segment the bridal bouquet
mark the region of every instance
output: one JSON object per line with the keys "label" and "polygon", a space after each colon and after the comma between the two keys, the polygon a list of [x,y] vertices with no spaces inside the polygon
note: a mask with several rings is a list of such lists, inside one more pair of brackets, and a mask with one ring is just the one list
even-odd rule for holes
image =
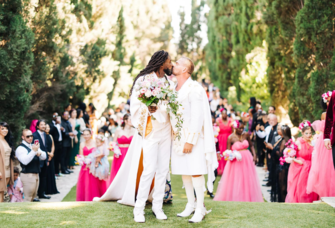
{"label": "bridal bouquet", "polygon": [[233,161],[235,158],[237,161],[241,161],[242,160],[242,156],[241,153],[235,150],[234,151],[230,150],[227,150],[223,152],[223,156],[226,161],[228,160]]}
{"label": "bridal bouquet", "polygon": [[147,106],[157,106],[160,100],[167,105],[167,112],[174,115],[177,120],[176,127],[177,129],[176,138],[181,139],[181,135],[180,134],[182,126],[183,121],[182,114],[179,109],[180,105],[181,106],[177,100],[177,92],[172,88],[167,81],[162,82],[157,79],[153,77],[145,77],[142,81],[138,79],[134,86],[134,90],[138,95],[138,99]]}
{"label": "bridal bouquet", "polygon": [[120,157],[118,156],[122,155],[120,150],[116,143],[117,142],[110,142],[109,147],[110,148],[108,148],[110,152],[114,152],[114,154],[116,157]]}
{"label": "bridal bouquet", "polygon": [[285,162],[287,163],[291,163],[293,158],[296,156],[298,150],[298,146],[290,139],[285,145],[286,147],[283,152],[283,157],[280,157],[279,161],[282,166]]}
{"label": "bridal bouquet", "polygon": [[81,155],[77,155],[75,158],[76,161],[80,166],[87,165],[91,164],[92,161],[88,158],[84,157],[86,156]]}

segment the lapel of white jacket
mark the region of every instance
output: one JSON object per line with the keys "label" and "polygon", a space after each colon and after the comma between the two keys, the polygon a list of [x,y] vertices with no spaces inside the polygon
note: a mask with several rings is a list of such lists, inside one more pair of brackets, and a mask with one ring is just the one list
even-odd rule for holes
{"label": "lapel of white jacket", "polygon": [[192,87],[192,83],[193,81],[190,76],[187,81],[186,81],[178,92],[178,99],[177,99],[181,104],[183,100],[186,99]]}

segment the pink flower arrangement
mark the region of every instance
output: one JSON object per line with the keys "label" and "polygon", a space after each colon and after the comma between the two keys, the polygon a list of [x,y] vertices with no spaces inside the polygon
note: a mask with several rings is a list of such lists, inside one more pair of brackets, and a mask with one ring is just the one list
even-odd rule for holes
{"label": "pink flower arrangement", "polygon": [[327,103],[327,99],[332,96],[332,92],[330,91],[327,92],[323,94],[322,95],[322,96],[324,103]]}
{"label": "pink flower arrangement", "polygon": [[286,147],[283,152],[283,157],[280,157],[279,161],[282,166],[285,162],[290,163],[292,160],[296,155],[298,151],[299,150],[297,145],[294,143],[292,139],[290,139],[285,145]]}
{"label": "pink flower arrangement", "polygon": [[213,126],[214,138],[216,144],[218,141],[217,137],[218,137],[220,129],[217,125],[218,124],[214,124]]}
{"label": "pink flower arrangement", "polygon": [[310,121],[306,121],[299,124],[299,129],[301,130],[305,127],[311,127],[311,125]]}
{"label": "pink flower arrangement", "polygon": [[233,122],[233,126],[235,129],[239,128],[240,124],[238,120],[236,120]]}

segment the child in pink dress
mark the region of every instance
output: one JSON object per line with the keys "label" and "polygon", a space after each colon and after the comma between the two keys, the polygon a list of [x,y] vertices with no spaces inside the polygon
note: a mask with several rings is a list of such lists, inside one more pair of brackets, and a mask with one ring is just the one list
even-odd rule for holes
{"label": "child in pink dress", "polygon": [[7,191],[9,196],[10,196],[10,202],[23,202],[23,185],[20,179],[19,175],[20,173],[18,168],[16,167],[14,167],[14,184],[8,187]]}
{"label": "child in pink dress", "polygon": [[288,174],[288,178],[287,195],[285,201],[287,203],[311,203],[314,201],[318,200],[318,196],[316,193],[312,193],[308,194],[307,191],[307,182],[311,166],[311,162],[313,147],[311,144],[312,131],[310,121],[305,121],[299,125],[299,128],[302,132],[302,137],[297,139],[297,145],[299,150],[297,151],[296,158],[292,159]]}

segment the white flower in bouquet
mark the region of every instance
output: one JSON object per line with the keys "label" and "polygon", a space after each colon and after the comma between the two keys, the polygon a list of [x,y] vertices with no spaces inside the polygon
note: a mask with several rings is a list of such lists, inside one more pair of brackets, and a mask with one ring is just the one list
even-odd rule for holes
{"label": "white flower in bouquet", "polygon": [[145,96],[148,98],[151,97],[152,93],[150,90],[148,90],[145,92]]}

